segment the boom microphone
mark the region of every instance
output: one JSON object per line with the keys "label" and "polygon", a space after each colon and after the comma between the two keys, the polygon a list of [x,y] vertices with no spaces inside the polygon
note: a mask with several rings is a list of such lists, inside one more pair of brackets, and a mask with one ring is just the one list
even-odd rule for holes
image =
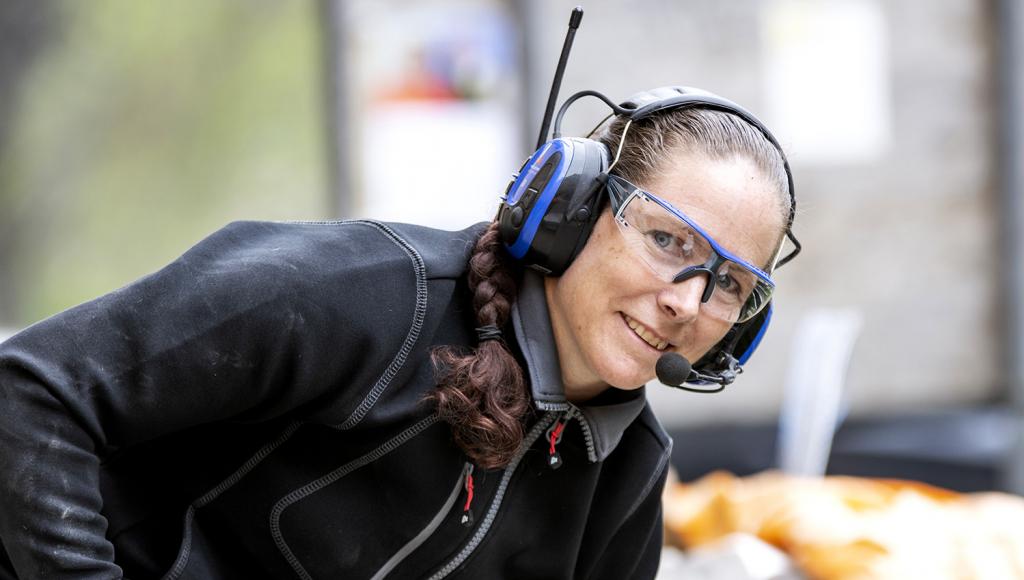
{"label": "boom microphone", "polygon": [[[725,359],[727,368],[714,372],[698,371],[694,369],[688,359],[675,352],[667,352],[659,357],[656,363],[655,371],[659,381],[667,386],[696,393],[716,393],[722,391],[726,385],[731,384],[742,370],[737,361],[729,355]],[[684,386],[687,382],[698,385],[702,385],[704,387],[696,387]]]}
{"label": "boom microphone", "polygon": [[658,380],[665,385],[676,387],[681,386],[689,377],[692,371],[692,365],[686,358],[675,352],[669,352],[660,356],[657,361],[655,369]]}

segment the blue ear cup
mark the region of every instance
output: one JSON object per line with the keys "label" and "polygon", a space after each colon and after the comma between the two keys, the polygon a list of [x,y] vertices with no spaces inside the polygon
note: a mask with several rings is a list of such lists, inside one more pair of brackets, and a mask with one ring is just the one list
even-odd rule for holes
{"label": "blue ear cup", "polygon": [[546,143],[530,157],[510,184],[498,213],[499,232],[508,252],[515,258],[528,266],[548,274],[559,275],[566,269],[585,244],[600,212],[602,181],[599,177],[608,169],[609,159],[607,148],[599,142],[581,138],[557,138]]}
{"label": "blue ear cup", "polygon": [[734,353],[738,353],[737,359],[741,365],[747,362],[759,345],[770,324],[773,312],[773,304],[770,302],[755,318],[748,322],[747,326],[739,334],[734,349]]}
{"label": "blue ear cup", "polygon": [[773,311],[773,306],[770,302],[751,322],[740,334],[733,353],[738,353],[737,359],[741,365],[747,362],[759,345],[763,337],[767,330],[771,320]]}

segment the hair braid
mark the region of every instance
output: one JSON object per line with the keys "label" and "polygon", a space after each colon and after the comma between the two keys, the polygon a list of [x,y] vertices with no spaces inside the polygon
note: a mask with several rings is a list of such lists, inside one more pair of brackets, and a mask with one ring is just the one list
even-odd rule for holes
{"label": "hair braid", "polygon": [[[476,349],[468,353],[450,346],[440,347],[433,351],[433,360],[438,372],[438,387],[429,397],[436,402],[440,417],[450,425],[455,441],[476,464],[486,469],[502,468],[510,462],[523,439],[523,418],[529,409],[529,399],[521,367],[502,341],[488,340],[479,344]],[[478,326],[494,325],[500,328],[506,324],[517,290],[517,285],[502,248],[496,223],[492,223],[475,244],[469,263],[468,285],[473,294],[473,305]]]}

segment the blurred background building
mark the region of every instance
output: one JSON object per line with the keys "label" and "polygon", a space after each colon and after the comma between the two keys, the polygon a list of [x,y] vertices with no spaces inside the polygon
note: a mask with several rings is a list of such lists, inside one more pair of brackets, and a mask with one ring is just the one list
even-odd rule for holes
{"label": "blurred background building", "polygon": [[[638,90],[676,83],[706,88],[745,105],[771,126],[789,154],[796,178],[802,256],[779,272],[775,319],[766,340],[739,382],[714,397],[650,388],[659,416],[676,434],[676,459],[685,477],[720,466],[747,473],[775,464],[778,419],[791,393],[802,321],[822,309],[853,313],[859,320],[835,409],[837,431],[830,470],[922,478],[961,489],[1022,488],[1017,405],[1024,399],[1021,212],[1021,11],[1015,0],[634,0],[590,0],[560,94],[593,88],[621,100]],[[509,177],[532,150],[572,3],[560,0],[294,0],[287,2],[217,0],[141,3],[124,0],[19,0],[0,3],[0,326],[13,330],[124,284],[159,267],[229,220],[371,217],[454,228],[490,218]],[[567,133],[584,134],[606,113],[599,103],[582,101],[566,118]]]}

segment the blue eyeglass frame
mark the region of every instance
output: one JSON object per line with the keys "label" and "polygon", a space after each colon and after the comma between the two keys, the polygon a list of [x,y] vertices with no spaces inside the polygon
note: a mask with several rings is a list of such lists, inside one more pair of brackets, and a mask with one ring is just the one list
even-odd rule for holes
{"label": "blue eyeglass frame", "polygon": [[672,283],[680,283],[702,273],[708,274],[708,281],[701,302],[707,303],[716,288],[716,271],[726,261],[735,262],[752,272],[772,289],[772,295],[776,287],[774,282],[767,273],[729,252],[722,247],[706,232],[690,218],[668,202],[619,176],[608,174],[606,187],[615,217],[620,219],[620,212],[632,198],[642,194],[673,214],[701,235],[711,246],[713,254],[709,260],[701,265],[688,266],[673,277]]}

